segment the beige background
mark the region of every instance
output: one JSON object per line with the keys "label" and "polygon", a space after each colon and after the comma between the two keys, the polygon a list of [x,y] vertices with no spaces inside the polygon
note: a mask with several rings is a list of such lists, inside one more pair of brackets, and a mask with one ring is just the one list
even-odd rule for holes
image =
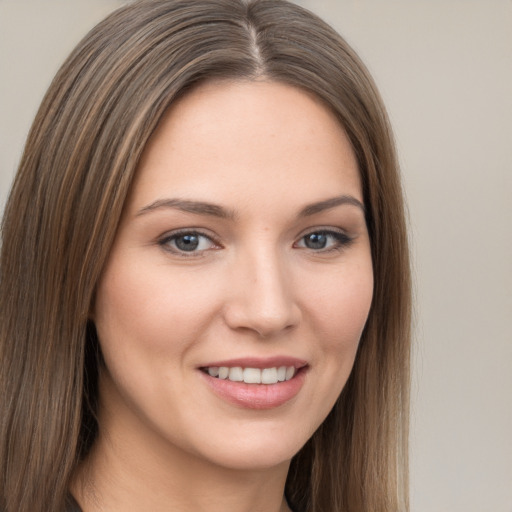
{"label": "beige background", "polygon": [[[512,0],[298,0],[333,24],[362,55],[378,82],[394,123],[409,203],[416,278],[417,313],[414,367],[412,446],[412,511],[417,512],[512,512],[512,82]],[[0,0],[0,212],[3,207],[29,125],[43,94],[60,62],[93,24],[122,2],[113,0]]]}

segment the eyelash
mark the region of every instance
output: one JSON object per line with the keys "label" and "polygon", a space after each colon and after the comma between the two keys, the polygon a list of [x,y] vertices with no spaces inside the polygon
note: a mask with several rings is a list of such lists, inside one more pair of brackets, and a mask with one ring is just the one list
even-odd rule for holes
{"label": "eyelash", "polygon": [[181,257],[197,257],[202,255],[205,251],[211,249],[208,248],[197,251],[186,251],[175,246],[174,247],[170,245],[172,242],[176,243],[176,240],[188,236],[206,239],[213,246],[210,248],[220,248],[220,244],[210,235],[204,233],[198,230],[192,229],[186,229],[178,231],[172,233],[159,240],[158,244],[165,250]]}
{"label": "eyelash", "polygon": [[[198,257],[202,256],[204,252],[213,249],[217,249],[222,246],[210,235],[197,230],[186,229],[171,233],[158,241],[158,245],[167,251],[182,257]],[[353,242],[353,238],[341,231],[329,229],[318,229],[309,232],[301,236],[298,241],[294,243],[294,247],[311,251],[318,254],[327,254],[335,251],[339,252],[346,248]],[[176,240],[187,236],[207,240],[212,246],[204,249],[188,251],[176,247]],[[313,235],[324,236],[332,239],[331,247],[314,249],[305,245],[297,245],[305,241],[307,237]],[[201,243],[199,239],[198,246]]]}
{"label": "eyelash", "polygon": [[[307,233],[300,237],[299,241],[302,242],[308,237],[313,235],[320,236],[330,237],[333,241],[330,247],[325,248],[321,248],[317,250],[307,247],[299,247],[301,248],[308,249],[316,253],[324,254],[333,252],[334,251],[341,251],[346,248],[355,240],[344,232],[330,229],[316,229]],[[297,247],[298,241],[293,245]]]}

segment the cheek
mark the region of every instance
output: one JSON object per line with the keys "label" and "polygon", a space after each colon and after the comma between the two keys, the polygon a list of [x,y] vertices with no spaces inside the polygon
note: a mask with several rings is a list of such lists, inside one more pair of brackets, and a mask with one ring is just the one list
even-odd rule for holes
{"label": "cheek", "polygon": [[[345,267],[336,274],[331,274],[331,279],[325,279],[322,287],[314,286],[309,289],[308,298],[311,323],[310,327],[314,334],[319,349],[318,353],[325,363],[318,366],[325,373],[323,382],[326,386],[325,392],[329,402],[334,402],[344,386],[351,372],[362,333],[367,320],[373,297],[373,274],[370,260],[354,267]],[[321,283],[317,280],[316,285]]]}
{"label": "cheek", "polygon": [[314,431],[325,418],[334,405],[346,383],[352,370],[360,340],[371,305],[373,293],[373,273],[370,258],[363,258],[354,265],[341,265],[337,271],[331,270],[327,274],[317,273],[315,280],[303,288],[303,310],[308,312],[307,316],[309,339],[313,340],[312,344],[315,348],[312,352],[311,378],[315,385],[309,400],[317,412],[312,418],[311,430]]}
{"label": "cheek", "polygon": [[354,268],[346,267],[339,272],[326,277],[323,281],[315,280],[315,284],[304,291],[319,333],[324,340],[330,340],[334,345],[358,343],[368,316],[373,296],[373,274],[370,261],[365,265]]}
{"label": "cheek", "polygon": [[188,271],[170,272],[164,267],[149,271],[129,263],[127,268],[119,260],[108,267],[99,285],[94,311],[94,319],[103,351],[115,350],[122,353],[134,352],[157,358],[165,351],[180,352],[186,350],[210,321],[216,310],[217,297],[215,293],[217,287],[210,284],[206,275],[201,278],[201,286],[197,286],[197,276]]}

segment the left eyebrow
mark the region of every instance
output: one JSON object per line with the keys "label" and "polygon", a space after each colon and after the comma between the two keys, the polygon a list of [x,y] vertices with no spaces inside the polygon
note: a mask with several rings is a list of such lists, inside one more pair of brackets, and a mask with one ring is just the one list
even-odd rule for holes
{"label": "left eyebrow", "polygon": [[362,202],[353,196],[349,195],[342,195],[322,201],[313,203],[306,206],[299,212],[299,217],[305,217],[310,216],[335,207],[342,205],[350,205],[355,206],[361,209],[366,216],[366,210]]}

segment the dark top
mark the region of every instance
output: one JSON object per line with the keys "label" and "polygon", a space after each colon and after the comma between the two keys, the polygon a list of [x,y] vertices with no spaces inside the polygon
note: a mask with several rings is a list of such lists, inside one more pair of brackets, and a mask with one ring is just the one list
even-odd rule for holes
{"label": "dark top", "polygon": [[68,496],[66,500],[66,507],[65,512],[82,512],[81,508],[80,507],[74,498],[71,494],[68,494]]}

